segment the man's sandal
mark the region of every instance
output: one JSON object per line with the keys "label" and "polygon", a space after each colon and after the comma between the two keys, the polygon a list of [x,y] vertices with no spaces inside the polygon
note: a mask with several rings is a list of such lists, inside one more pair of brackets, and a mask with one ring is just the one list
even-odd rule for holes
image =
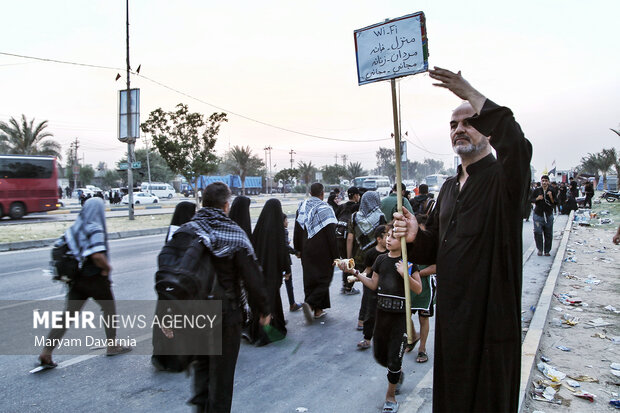
{"label": "man's sandal", "polygon": [[424,363],[428,361],[428,357],[426,353],[422,351],[419,351],[416,360],[417,363]]}
{"label": "man's sandal", "polygon": [[396,402],[386,401],[383,406],[383,408],[382,413],[394,413],[398,412],[399,406],[398,402]]}

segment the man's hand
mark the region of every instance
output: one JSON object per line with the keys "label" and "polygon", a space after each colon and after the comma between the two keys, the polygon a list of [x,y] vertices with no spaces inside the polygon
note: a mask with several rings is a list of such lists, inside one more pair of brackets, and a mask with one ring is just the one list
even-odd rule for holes
{"label": "man's hand", "polygon": [[433,83],[434,86],[442,87],[448,89],[461,99],[467,100],[478,114],[480,113],[486,99],[487,98],[475,89],[461,76],[461,72],[455,73],[445,69],[435,66],[433,70],[429,70],[429,74],[431,78],[439,81],[442,83]]}
{"label": "man's hand", "polygon": [[552,191],[547,191],[547,194],[551,201],[553,201]]}
{"label": "man's hand", "polygon": [[414,215],[405,208],[402,209],[402,214],[397,212],[393,213],[394,225],[393,233],[394,237],[399,238],[405,237],[406,242],[410,243],[414,241],[417,235],[419,228],[417,221]]}
{"label": "man's hand", "polygon": [[536,199],[536,201],[544,200],[542,199],[544,198],[542,194],[540,195],[538,195]]}
{"label": "man's hand", "polygon": [[261,315],[259,319],[259,322],[261,326],[265,326],[269,324],[270,324],[271,320],[272,319],[271,314],[269,314],[265,316]]}
{"label": "man's hand", "polygon": [[287,282],[290,278],[291,276],[291,273],[287,273],[289,274],[284,274],[284,278]]}
{"label": "man's hand", "polygon": [[160,328],[162,332],[165,336],[166,338],[170,339],[174,338],[174,333],[172,329],[163,327],[160,327]]}
{"label": "man's hand", "polygon": [[111,270],[111,268],[108,262],[107,258],[105,254],[101,252],[97,252],[99,253],[95,253],[90,256],[94,264],[102,270],[101,273],[102,276],[108,276]]}

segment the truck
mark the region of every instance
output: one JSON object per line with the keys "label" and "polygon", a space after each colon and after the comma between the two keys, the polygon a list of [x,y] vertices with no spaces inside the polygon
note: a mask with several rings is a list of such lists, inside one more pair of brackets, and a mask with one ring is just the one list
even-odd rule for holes
{"label": "truck", "polygon": [[[214,182],[222,182],[228,185],[234,195],[240,195],[242,191],[241,178],[237,175],[232,175],[227,175],[219,176],[201,175],[198,180],[197,188],[201,189]],[[261,193],[262,187],[262,176],[246,176],[245,181],[245,191],[246,195],[257,195]]]}

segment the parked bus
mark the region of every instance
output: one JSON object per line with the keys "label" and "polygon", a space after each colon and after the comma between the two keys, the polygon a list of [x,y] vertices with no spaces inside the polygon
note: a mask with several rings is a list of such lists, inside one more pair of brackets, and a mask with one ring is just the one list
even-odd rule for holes
{"label": "parked bus", "polygon": [[7,215],[14,219],[18,219],[29,213],[56,210],[60,205],[58,201],[58,187],[56,161],[55,157],[28,155],[0,155],[0,217]]}

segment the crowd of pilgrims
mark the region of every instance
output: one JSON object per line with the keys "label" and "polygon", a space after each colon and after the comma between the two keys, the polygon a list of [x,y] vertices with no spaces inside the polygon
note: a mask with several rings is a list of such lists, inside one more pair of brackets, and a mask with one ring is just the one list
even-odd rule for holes
{"label": "crowd of pilgrims", "polygon": [[[571,211],[577,210],[580,205],[586,208],[592,208],[592,199],[595,193],[593,183],[588,181],[581,188],[581,192],[576,180],[571,177],[568,183],[564,182],[550,182],[550,188],[556,201],[553,205],[554,213],[558,214],[569,215]],[[532,181],[530,189],[530,196],[536,189],[541,187],[541,182]],[[531,213],[531,208],[525,211],[525,218],[528,222]],[[584,196],[580,198],[580,191]]]}

